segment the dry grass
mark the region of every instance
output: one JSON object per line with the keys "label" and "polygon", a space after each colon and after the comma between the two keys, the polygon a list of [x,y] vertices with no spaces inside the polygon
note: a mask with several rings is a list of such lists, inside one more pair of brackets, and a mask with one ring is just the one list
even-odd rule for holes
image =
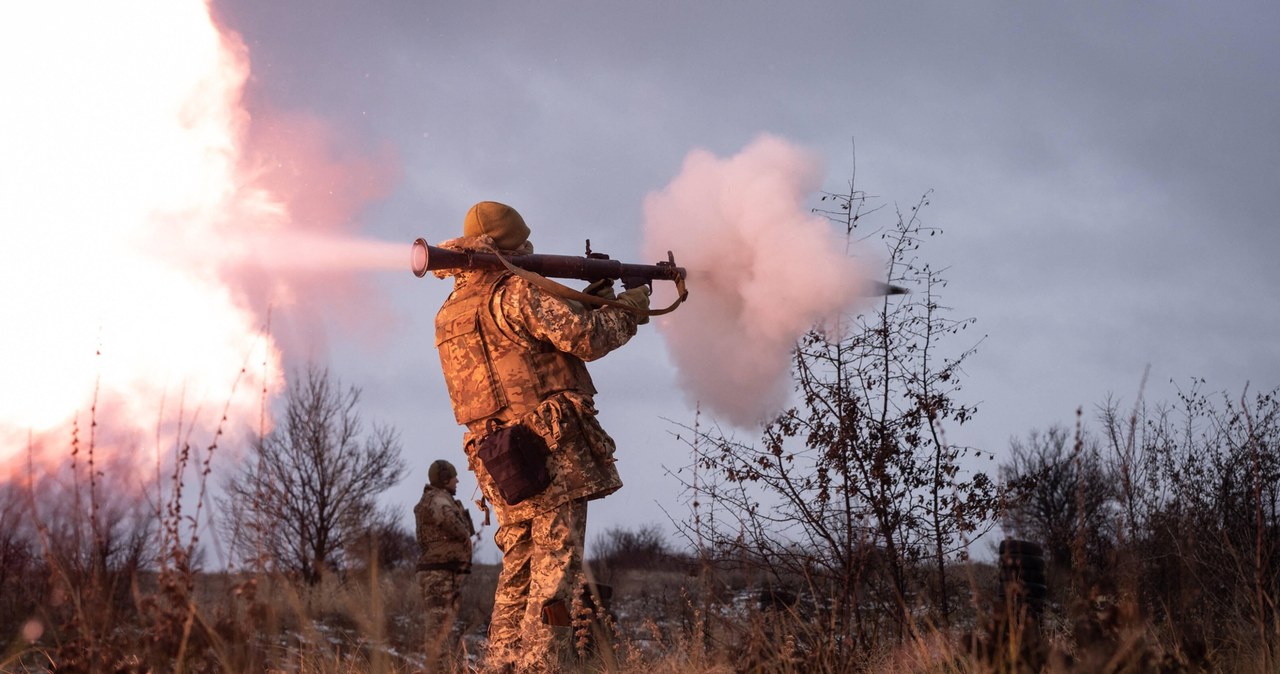
{"label": "dry grass", "polygon": [[[640,674],[747,672],[885,672],[891,674],[991,674],[1019,672],[1262,672],[1262,658],[1245,646],[1253,626],[1241,625],[1241,648],[1231,652],[1192,652],[1146,622],[1129,603],[1099,599],[1045,615],[1041,625],[1015,630],[997,608],[985,603],[970,626],[945,628],[919,624],[915,635],[900,641],[889,639],[855,655],[824,629],[822,617],[804,608],[763,609],[757,604],[758,590],[739,578],[714,585],[713,579],[677,570],[629,570],[614,575],[612,617],[606,624],[608,646],[581,655],[571,663],[574,671]],[[399,569],[383,573],[353,574],[307,586],[276,577],[214,573],[192,575],[191,604],[166,616],[177,624],[155,625],[146,601],[163,591],[163,579],[155,573],[140,573],[131,581],[133,605],[116,608],[121,622],[97,636],[98,660],[88,659],[83,651],[86,617],[41,606],[34,613],[42,621],[52,621],[34,641],[13,634],[0,659],[0,672],[121,671],[380,673],[410,672],[419,670],[420,600],[412,570]],[[498,568],[480,564],[467,582],[459,619],[464,627],[464,643],[473,664],[483,651],[484,635]],[[157,633],[180,634],[181,660],[170,642],[155,638]],[[994,575],[991,567],[973,566],[972,577]]]}
{"label": "dry grass", "polygon": [[[35,509],[34,487],[27,492],[32,515],[14,519],[12,493],[0,490],[0,600],[0,672],[291,672],[324,674],[407,673],[421,670],[422,606],[414,571],[406,568],[359,570],[326,575],[314,586],[277,574],[204,572],[192,561],[195,539],[182,525],[191,518],[175,505],[156,509],[155,521],[130,529],[128,518],[108,519],[92,488],[86,492],[71,490],[76,507],[61,512],[59,522]],[[1071,594],[1078,583],[1062,578],[1040,620],[1027,622],[997,601],[997,569],[977,563],[953,567],[954,606],[964,607],[944,621],[933,618],[928,606],[915,607],[916,622],[902,635],[874,607],[863,607],[857,637],[832,628],[831,612],[806,582],[797,582],[794,601],[764,605],[759,578],[744,571],[718,571],[670,557],[649,568],[602,569],[597,580],[613,587],[611,610],[586,646],[567,661],[565,671],[635,674],[803,673],[976,674],[1051,673],[1170,674],[1180,672],[1278,674],[1268,645],[1280,640],[1280,626],[1245,618],[1234,624],[1212,626],[1221,637],[1210,644],[1168,616],[1158,620],[1143,612],[1124,582],[1135,574],[1119,567],[1110,570],[1119,578],[1096,580],[1080,597]],[[480,663],[499,567],[478,564],[465,584],[459,617],[465,662]],[[154,540],[145,556],[138,541]],[[21,533],[39,544],[24,547]],[[1274,596],[1260,597],[1274,607]]]}

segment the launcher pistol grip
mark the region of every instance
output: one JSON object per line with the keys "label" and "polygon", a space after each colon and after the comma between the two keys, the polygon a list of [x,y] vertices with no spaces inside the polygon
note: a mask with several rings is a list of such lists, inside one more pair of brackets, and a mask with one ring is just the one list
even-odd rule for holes
{"label": "launcher pistol grip", "polygon": [[621,280],[623,287],[628,290],[642,286],[651,284],[652,280],[644,276],[634,275],[636,276],[624,276]]}

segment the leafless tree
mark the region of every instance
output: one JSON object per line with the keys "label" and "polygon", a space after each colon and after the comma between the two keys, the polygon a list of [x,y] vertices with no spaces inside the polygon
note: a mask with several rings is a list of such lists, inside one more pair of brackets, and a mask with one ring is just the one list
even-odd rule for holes
{"label": "leafless tree", "polygon": [[256,438],[242,467],[227,478],[222,499],[228,518],[224,521],[233,549],[243,559],[260,561],[271,569],[296,574],[311,585],[317,583],[325,571],[344,567],[344,547],[378,520],[377,496],[400,480],[405,468],[397,432],[388,426],[375,425],[367,436],[358,408],[360,390],[354,386],[346,388],[324,368],[311,364],[303,372],[295,374],[286,391],[284,412],[276,428],[265,436]]}
{"label": "leafless tree", "polygon": [[635,529],[614,527],[608,529],[597,538],[592,548],[592,562],[608,572],[612,572],[627,569],[655,569],[683,564],[683,560],[669,548],[662,531],[657,525],[649,524]]}
{"label": "leafless tree", "polygon": [[[706,554],[747,563],[778,579],[802,577],[821,598],[828,633],[836,650],[849,656],[855,648],[869,648],[884,626],[900,637],[911,631],[917,606],[930,604],[944,621],[948,612],[946,562],[962,557],[968,538],[992,525],[1000,494],[996,483],[966,463],[978,450],[946,442],[943,425],[968,422],[976,409],[958,401],[963,363],[976,346],[955,348],[948,342],[974,322],[949,318],[938,294],[946,284],[939,270],[919,259],[921,243],[940,232],[921,221],[928,194],[892,225],[876,233],[887,246],[886,282],[913,287],[912,295],[885,298],[874,308],[849,320],[848,330],[838,338],[816,329],[804,336],[794,351],[792,377],[801,402],[766,424],[758,443],[746,442],[696,424],[683,436],[693,450],[694,463],[678,472],[695,513],[682,532]],[[857,231],[866,195],[851,188],[848,193],[824,195],[835,206],[821,213],[845,226],[851,236]]]}
{"label": "leafless tree", "polygon": [[357,565],[367,571],[374,569],[384,570],[400,568],[416,564],[419,553],[419,545],[413,533],[401,521],[400,513],[392,509],[378,513],[372,522],[361,531],[356,532],[353,539],[348,542],[347,558],[350,563]]}
{"label": "leafless tree", "polygon": [[32,602],[29,585],[38,560],[38,549],[28,500],[21,485],[11,482],[0,483],[0,543],[0,628],[11,632],[29,615]]}
{"label": "leafless tree", "polygon": [[1015,438],[1010,441],[1009,456],[1000,468],[1002,478],[1011,488],[1006,515],[1006,527],[1018,538],[1040,542],[1049,554],[1050,560],[1065,570],[1071,570],[1078,547],[1083,544],[1086,556],[1096,566],[1101,564],[1112,539],[1111,529],[1113,524],[1109,507],[1117,495],[1103,462],[1098,441],[1081,430],[1075,437],[1067,427],[1057,424],[1044,431],[1032,430],[1025,439]]}

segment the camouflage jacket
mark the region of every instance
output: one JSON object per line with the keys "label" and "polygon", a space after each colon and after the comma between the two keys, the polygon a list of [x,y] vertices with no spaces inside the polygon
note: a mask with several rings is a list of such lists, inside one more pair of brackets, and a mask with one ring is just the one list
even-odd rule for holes
{"label": "camouflage jacket", "polygon": [[471,565],[473,546],[471,537],[475,532],[469,513],[462,503],[445,490],[428,484],[424,488],[423,495],[414,508],[416,523],[416,537],[420,546],[419,567],[424,565],[457,564],[459,571]]}
{"label": "camouflage jacket", "polygon": [[[477,476],[481,489],[503,523],[519,522],[578,498],[600,498],[619,489],[622,484],[614,462],[615,443],[597,421],[591,381],[582,362],[597,359],[626,343],[636,332],[636,319],[627,311],[611,308],[590,310],[550,294],[507,272],[465,271],[456,275],[454,290],[437,315],[436,322],[443,372],[452,392],[464,390],[469,384],[458,379],[492,377],[503,394],[497,410],[484,419],[469,419],[471,414],[457,415],[468,427],[464,440],[469,467]],[[553,482],[544,492],[512,507],[503,501],[476,455],[476,441],[484,434],[488,417],[503,422],[522,421],[545,439],[552,452],[547,465]],[[495,363],[490,355],[514,349],[529,355],[524,365]],[[489,311],[471,324],[479,327],[467,335],[448,326],[469,323],[469,312]],[[458,394],[454,396],[455,410],[470,403]],[[543,374],[532,381],[527,372],[530,367]],[[539,388],[539,395],[530,398],[527,388]],[[459,339],[459,344],[443,345],[445,339]]]}

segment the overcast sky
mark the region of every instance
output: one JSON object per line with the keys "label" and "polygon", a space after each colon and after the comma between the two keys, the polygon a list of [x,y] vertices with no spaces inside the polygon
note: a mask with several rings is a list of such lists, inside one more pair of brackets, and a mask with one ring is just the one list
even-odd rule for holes
{"label": "overcast sky", "polygon": [[[825,161],[826,189],[844,191],[856,163],[856,187],[904,209],[932,189],[925,220],[946,233],[924,251],[934,265],[950,267],[944,301],[987,337],[967,367],[963,400],[980,406],[974,422],[947,431],[950,440],[1001,452],[1012,437],[1087,413],[1110,393],[1131,404],[1149,366],[1148,400],[1170,400],[1174,384],[1204,376],[1208,389],[1237,392],[1280,385],[1279,236],[1273,219],[1280,208],[1280,6],[1272,2],[912,3],[792,2],[447,2],[396,0],[214,0],[215,13],[245,40],[251,61],[248,108],[295,111],[325,120],[352,152],[388,157],[398,171],[390,192],[359,213],[359,232],[408,245],[418,235],[436,242],[458,235],[465,210],[477,200],[504,200],[524,213],[540,251],[579,254],[587,237],[595,248],[639,263],[644,197],[668,184],[695,148],[730,157],[766,132],[818,153]],[[412,472],[389,498],[408,513],[435,457],[464,462],[433,344],[432,320],[449,284],[406,272],[374,278],[384,311],[354,330],[317,300],[294,311],[312,316],[309,353],[285,353],[292,363],[316,356],[364,391],[365,415],[400,428]],[[634,527],[685,514],[671,470],[690,460],[672,425],[693,421],[660,338],[651,328],[593,367],[603,422],[618,442],[624,490],[592,506],[590,539],[610,527]],[[475,482],[464,474],[460,496],[469,497]],[[484,552],[496,560],[488,532]]]}

